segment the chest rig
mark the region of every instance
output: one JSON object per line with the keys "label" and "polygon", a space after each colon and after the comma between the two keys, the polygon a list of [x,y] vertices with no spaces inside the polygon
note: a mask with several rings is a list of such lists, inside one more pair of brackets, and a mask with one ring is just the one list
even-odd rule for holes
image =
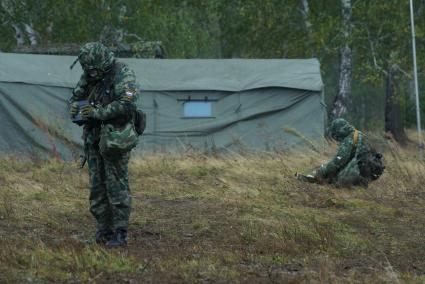
{"label": "chest rig", "polygon": [[114,90],[115,76],[117,69],[121,67],[119,63],[114,63],[112,67],[110,72],[106,74],[106,75],[103,79],[96,82],[91,86],[88,97],[88,101],[92,104],[104,107],[106,106],[115,100],[115,94]]}
{"label": "chest rig", "polygon": [[[89,88],[87,100],[96,107],[105,107],[111,103],[120,99],[115,92],[115,75],[123,65],[121,63],[115,62],[112,67],[110,72],[106,74],[104,78],[98,81],[93,83]],[[121,126],[129,121],[132,115],[128,114],[112,119],[109,121],[103,121],[103,123],[108,123],[117,126]],[[89,123],[91,128],[100,126],[101,123],[94,121]]]}

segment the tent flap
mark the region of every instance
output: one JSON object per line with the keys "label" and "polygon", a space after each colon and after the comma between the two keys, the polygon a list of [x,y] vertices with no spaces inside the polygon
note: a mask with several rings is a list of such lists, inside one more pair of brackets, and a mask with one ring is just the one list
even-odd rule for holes
{"label": "tent flap", "polygon": [[[211,90],[222,91],[239,91],[269,87],[279,87],[315,91],[321,91],[323,83],[320,74],[320,65],[316,59],[275,59],[267,60],[255,59],[251,60],[239,59],[218,59],[210,60],[194,59],[190,60],[126,59],[118,59],[126,63],[135,71],[138,82],[142,90],[147,91]],[[38,55],[22,54],[0,53],[0,82],[17,82],[40,85],[70,87],[75,86],[81,74],[81,68],[78,63],[71,71],[70,66],[76,57],[68,56]]]}

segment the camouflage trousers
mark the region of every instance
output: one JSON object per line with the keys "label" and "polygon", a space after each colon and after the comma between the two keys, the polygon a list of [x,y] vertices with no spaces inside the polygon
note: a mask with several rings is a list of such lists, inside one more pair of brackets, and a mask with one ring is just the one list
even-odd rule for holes
{"label": "camouflage trousers", "polygon": [[358,160],[354,157],[338,174],[332,181],[331,183],[333,183],[337,185],[338,186],[344,187],[355,186],[362,186],[367,187],[368,185],[368,180],[365,178],[361,176],[360,171],[358,165]]}
{"label": "camouflage trousers", "polygon": [[99,150],[98,143],[90,145],[86,145],[85,150],[88,164],[90,180],[90,211],[97,221],[97,227],[99,230],[106,229],[114,230],[118,228],[127,229],[131,210],[131,198],[128,179],[128,165],[130,153],[124,155],[113,159],[109,159],[100,155]]}
{"label": "camouflage trousers", "polygon": [[335,176],[321,177],[317,175],[316,171],[308,175],[297,175],[297,179],[305,182],[314,183],[324,184],[326,183],[330,184],[334,184],[338,187],[342,187],[359,186],[368,187],[369,180],[361,175],[360,172],[357,159],[353,158],[342,170],[338,172]]}

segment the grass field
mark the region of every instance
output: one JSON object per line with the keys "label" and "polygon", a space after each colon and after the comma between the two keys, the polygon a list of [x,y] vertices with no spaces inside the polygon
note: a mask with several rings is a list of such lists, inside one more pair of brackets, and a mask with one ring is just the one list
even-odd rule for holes
{"label": "grass field", "polygon": [[302,154],[288,153],[218,157],[208,157],[201,154],[189,153],[182,156],[158,155],[133,159],[130,166],[131,187],[133,198],[129,246],[123,249],[107,250],[93,243],[94,221],[88,210],[88,181],[86,169],[81,172],[76,165],[53,161],[25,163],[12,158],[0,160],[0,283],[77,283],[82,282],[105,283],[191,283],[195,282],[240,283],[425,283],[425,163],[418,161],[416,151],[412,149],[400,149],[388,143],[384,150],[387,172],[367,189],[357,188],[345,189],[301,183],[294,178],[295,171],[305,171],[326,161],[335,150],[335,145],[321,153],[314,151]]}

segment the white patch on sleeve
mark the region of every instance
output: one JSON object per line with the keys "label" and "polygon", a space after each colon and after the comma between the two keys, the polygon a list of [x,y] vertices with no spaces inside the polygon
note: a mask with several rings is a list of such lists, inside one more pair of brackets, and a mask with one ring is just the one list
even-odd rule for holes
{"label": "white patch on sleeve", "polygon": [[127,92],[126,90],[125,95],[129,97],[133,97],[134,96],[134,92],[128,91]]}
{"label": "white patch on sleeve", "polygon": [[339,156],[337,156],[337,159],[339,160],[343,159]]}

